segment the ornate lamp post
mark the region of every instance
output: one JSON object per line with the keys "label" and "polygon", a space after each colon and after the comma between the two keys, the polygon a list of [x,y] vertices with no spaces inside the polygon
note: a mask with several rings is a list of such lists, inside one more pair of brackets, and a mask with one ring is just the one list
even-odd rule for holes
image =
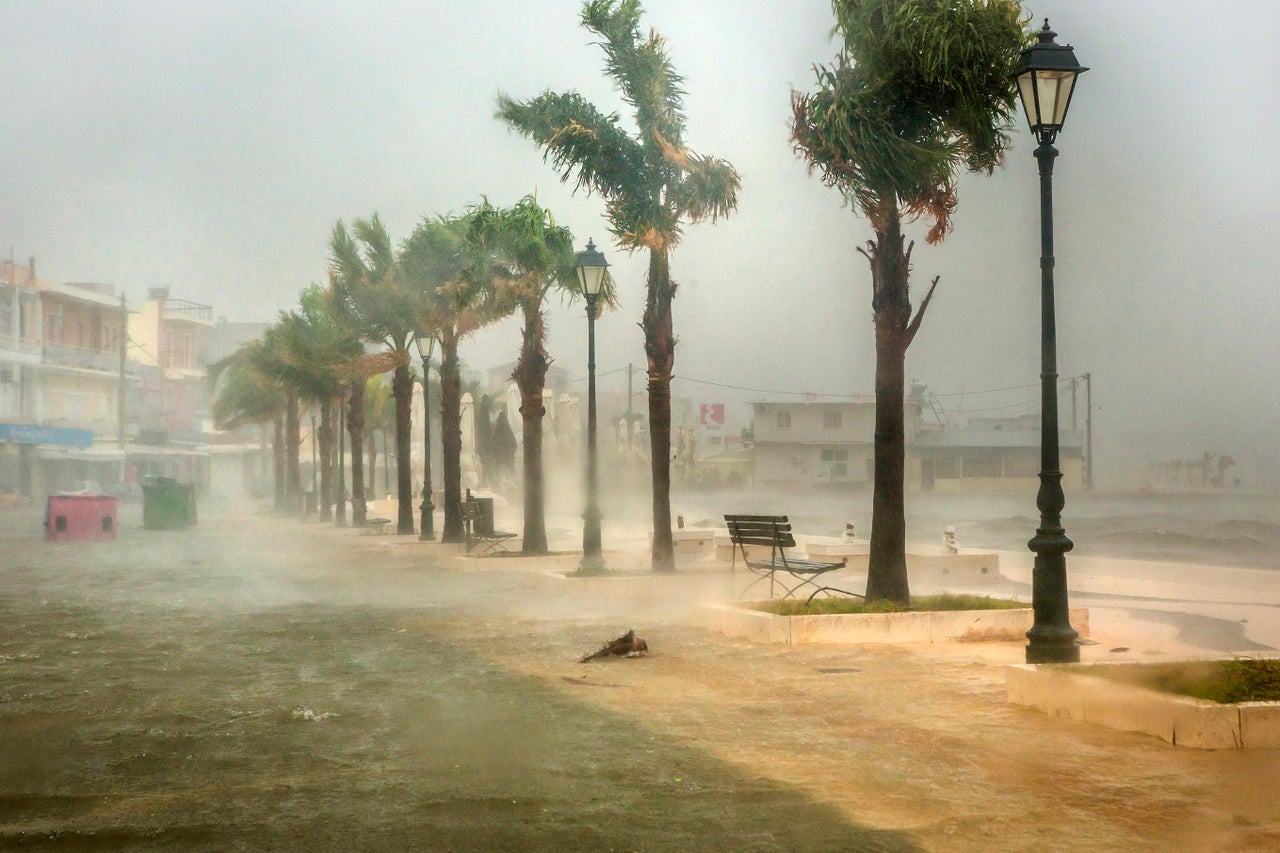
{"label": "ornate lamp post", "polygon": [[435,538],[433,520],[434,505],[432,499],[430,445],[429,367],[435,344],[435,336],[427,336],[424,343],[423,335],[417,334],[414,339],[422,362],[423,374],[422,378],[424,419],[424,480],[422,498],[420,509],[420,541],[429,541]]}
{"label": "ornate lamp post", "polygon": [[314,413],[310,415],[311,425],[311,429],[310,442],[312,446],[312,495],[314,503],[314,509],[318,512],[320,505],[320,496],[318,490],[318,468],[316,418]]}
{"label": "ornate lamp post", "polygon": [[1029,127],[1039,144],[1034,153],[1039,165],[1041,220],[1041,281],[1042,297],[1041,338],[1042,384],[1041,467],[1037,506],[1041,514],[1040,524],[1028,547],[1036,554],[1033,572],[1032,602],[1034,613],[1034,626],[1027,632],[1026,661],[1030,663],[1079,662],[1080,655],[1076,631],[1070,626],[1065,554],[1074,546],[1062,527],[1061,513],[1065,505],[1060,466],[1057,397],[1056,334],[1053,274],[1052,169],[1058,150],[1052,145],[1063,126],[1077,76],[1087,70],[1079,64],[1070,45],[1058,45],[1046,19],[1036,44],[1023,52],[1015,77]]}
{"label": "ornate lamp post", "polygon": [[601,515],[598,502],[598,473],[595,362],[595,322],[597,301],[601,292],[608,264],[604,256],[596,248],[593,241],[589,240],[586,250],[578,253],[576,266],[579,282],[587,304],[588,330],[588,411],[587,438],[587,506],[584,512],[583,549],[582,570],[598,570],[604,568],[601,537]]}
{"label": "ornate lamp post", "polygon": [[345,492],[346,488],[345,473],[345,432],[346,428],[345,411],[345,394],[340,394],[338,410],[338,446],[337,497],[335,509],[335,527],[347,527]]}

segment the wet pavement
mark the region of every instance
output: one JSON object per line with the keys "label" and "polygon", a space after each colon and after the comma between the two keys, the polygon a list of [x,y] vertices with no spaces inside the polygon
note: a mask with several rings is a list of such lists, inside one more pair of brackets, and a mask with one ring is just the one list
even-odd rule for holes
{"label": "wet pavement", "polygon": [[[657,578],[578,586],[527,570],[449,571],[437,562],[443,548],[265,516],[211,516],[192,532],[148,532],[126,516],[118,542],[44,544],[22,523],[5,529],[0,560],[0,846],[28,849],[833,850],[1275,849],[1280,843],[1280,810],[1267,781],[1280,777],[1280,755],[1181,751],[1148,738],[1053,719],[1005,704],[1002,662],[1021,662],[1021,645],[1004,643],[903,648],[759,647],[688,627],[690,611],[715,584]],[[650,642],[649,657],[581,665],[576,658],[630,627]],[[1145,624],[1122,619],[1108,631]]]}

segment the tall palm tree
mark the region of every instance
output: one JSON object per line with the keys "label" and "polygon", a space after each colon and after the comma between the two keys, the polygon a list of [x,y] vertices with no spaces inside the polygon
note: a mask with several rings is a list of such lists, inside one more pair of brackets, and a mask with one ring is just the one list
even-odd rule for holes
{"label": "tall palm tree", "polygon": [[502,315],[491,284],[495,275],[492,231],[477,224],[490,215],[491,207],[486,202],[461,216],[440,216],[423,219],[402,246],[400,260],[406,280],[423,298],[417,317],[417,328],[435,337],[441,343],[440,377],[441,437],[443,456],[444,524],[441,542],[461,542],[465,537],[461,515],[461,402],[462,390],[458,350],[460,342]]}
{"label": "tall palm tree", "polygon": [[284,432],[285,396],[282,388],[256,367],[263,359],[264,341],[260,338],[246,343],[208,368],[208,382],[213,393],[212,414],[215,425],[221,430],[233,430],[250,425],[271,426],[273,430],[272,446],[274,507],[279,510],[285,507],[285,461]]}
{"label": "tall palm tree", "polygon": [[1015,105],[1011,73],[1023,47],[1023,24],[1017,0],[835,0],[836,31],[844,42],[832,66],[816,66],[818,90],[810,94],[792,93],[794,148],[827,185],[839,190],[870,223],[875,237],[859,250],[870,263],[877,358],[875,385],[876,409],[873,517],[866,598],[908,602],[903,483],[905,464],[904,410],[905,354],[918,331],[938,279],[931,285],[913,318],[909,290],[912,243],[904,245],[901,223],[923,217],[931,223],[926,242],[940,243],[950,228],[959,170],[992,173],[1009,141],[1006,131]]}
{"label": "tall palm tree", "polygon": [[322,416],[319,429],[320,485],[320,520],[330,520],[334,499],[332,479],[335,446],[334,403],[341,404],[348,380],[344,370],[359,359],[361,351],[359,342],[344,319],[333,312],[329,291],[317,285],[313,285],[301,293],[298,310],[282,313],[278,326],[282,347],[283,375],[300,396],[318,405]]}
{"label": "tall palm tree", "polygon": [[247,350],[245,354],[251,369],[262,379],[278,388],[283,395],[284,417],[282,442],[284,450],[283,468],[284,478],[282,501],[276,508],[293,513],[301,513],[303,506],[299,458],[301,438],[301,424],[299,394],[288,378],[289,368],[284,358],[285,346],[279,322],[265,329],[260,339],[262,345]]}
{"label": "tall palm tree", "polygon": [[547,554],[542,428],[544,415],[543,394],[545,378],[552,361],[546,349],[545,301],[553,289],[572,296],[581,289],[574,271],[573,236],[567,228],[556,225],[550,212],[540,207],[533,196],[527,196],[508,209],[480,208],[476,217],[476,228],[490,231],[487,241],[493,246],[497,300],[519,312],[523,319],[522,344],[512,377],[520,391],[523,432],[523,554]]}
{"label": "tall palm tree", "polygon": [[[394,429],[396,414],[395,401],[388,386],[380,375],[365,379],[363,415],[364,430],[374,436],[379,432],[387,433]],[[376,481],[377,463],[377,440],[370,440],[367,447],[368,461],[368,482],[370,486]]]}
{"label": "tall palm tree", "polygon": [[359,329],[364,340],[384,345],[393,368],[392,391],[396,406],[397,496],[398,500],[397,532],[401,534],[415,533],[413,509],[412,476],[410,465],[412,378],[409,351],[415,332],[421,297],[401,274],[399,258],[376,212],[369,220],[355,220],[352,227],[354,239],[340,220],[334,227],[330,244],[330,265],[335,298],[342,303],[344,316]]}
{"label": "tall palm tree", "polygon": [[671,380],[675,351],[671,304],[678,287],[670,276],[669,255],[682,236],[682,225],[725,216],[735,210],[741,178],[729,162],[694,153],[684,144],[683,81],[669,60],[665,41],[653,30],[646,36],[640,31],[641,4],[635,0],[592,0],[582,7],[581,24],[600,37],[605,56],[605,71],[618,85],[625,101],[634,108],[639,135],[633,137],[620,126],[617,114],[603,114],[577,92],[559,94],[548,91],[530,100],[517,101],[500,94],[497,116],[539,145],[565,181],[573,180],[577,188],[603,196],[610,228],[620,246],[630,251],[649,250],[646,302],[642,320],[647,358],[653,499],[653,572],[675,571],[670,508]]}

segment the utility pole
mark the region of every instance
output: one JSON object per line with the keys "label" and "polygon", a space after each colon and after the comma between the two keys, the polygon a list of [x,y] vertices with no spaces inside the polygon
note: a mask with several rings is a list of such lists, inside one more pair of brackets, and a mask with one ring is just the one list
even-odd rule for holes
{"label": "utility pole", "polygon": [[1086,427],[1085,458],[1085,487],[1092,492],[1094,487],[1093,472],[1092,412],[1091,391],[1091,372],[1084,374],[1086,393],[1086,412],[1085,423]]}

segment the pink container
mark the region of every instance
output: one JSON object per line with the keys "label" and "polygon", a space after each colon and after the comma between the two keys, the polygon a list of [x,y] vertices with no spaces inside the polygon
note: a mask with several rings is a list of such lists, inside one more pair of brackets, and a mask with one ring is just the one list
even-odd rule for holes
{"label": "pink container", "polygon": [[117,538],[117,497],[100,495],[55,495],[48,498],[45,524],[47,541],[90,541],[113,540]]}

